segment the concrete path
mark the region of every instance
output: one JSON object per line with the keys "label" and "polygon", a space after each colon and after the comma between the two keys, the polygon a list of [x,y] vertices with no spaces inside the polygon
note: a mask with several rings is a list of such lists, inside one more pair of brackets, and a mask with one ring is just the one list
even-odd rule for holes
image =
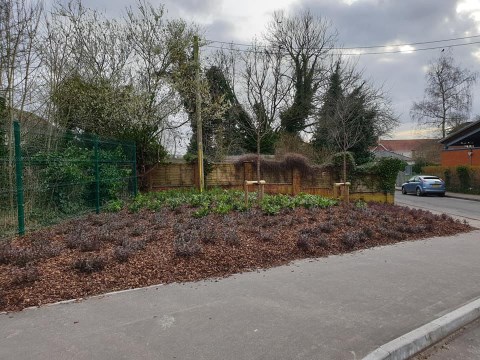
{"label": "concrete path", "polygon": [[415,357],[414,360],[459,360],[457,359],[466,360],[476,360],[480,359],[480,319],[479,319],[438,344]]}
{"label": "concrete path", "polygon": [[452,237],[437,238],[377,248],[342,256],[334,256],[317,260],[307,260],[265,271],[247,273],[220,280],[155,287],[99,297],[75,303],[48,306],[0,316],[0,359],[211,359],[359,359],[380,346],[480,296],[480,230]]}
{"label": "concrete path", "polygon": [[456,193],[450,192],[446,192],[446,197],[462,199],[474,201],[480,201],[480,195],[468,194]]}

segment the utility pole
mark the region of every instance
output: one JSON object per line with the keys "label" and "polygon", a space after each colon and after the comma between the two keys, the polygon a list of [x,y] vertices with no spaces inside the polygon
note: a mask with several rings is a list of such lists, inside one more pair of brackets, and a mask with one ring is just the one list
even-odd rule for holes
{"label": "utility pole", "polygon": [[204,178],[203,155],[203,143],[201,109],[201,100],[200,77],[200,71],[199,50],[198,35],[194,35],[194,50],[195,72],[196,101],[196,106],[197,140],[198,162],[199,186],[200,193],[204,191]]}

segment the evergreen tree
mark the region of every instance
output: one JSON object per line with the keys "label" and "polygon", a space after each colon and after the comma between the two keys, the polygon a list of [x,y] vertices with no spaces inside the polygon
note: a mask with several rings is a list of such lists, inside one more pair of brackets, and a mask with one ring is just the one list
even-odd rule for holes
{"label": "evergreen tree", "polygon": [[[369,161],[373,158],[369,148],[375,145],[377,140],[375,128],[375,122],[379,121],[377,117],[377,111],[369,102],[368,95],[368,91],[365,87],[365,82],[359,85],[349,92],[343,86],[343,82],[341,71],[340,62],[337,62],[335,69],[330,77],[329,86],[324,97],[323,105],[319,112],[312,143],[316,149],[329,153],[333,153],[347,150],[353,154],[357,164],[361,164]],[[352,146],[347,149],[340,149],[332,134],[340,122],[344,122],[345,128],[352,129],[356,129],[356,133],[360,133],[360,136],[355,134],[355,141],[352,141]]]}
{"label": "evergreen tree", "polygon": [[315,131],[313,136],[312,143],[315,148],[320,150],[333,151],[336,145],[329,135],[329,128],[334,124],[337,113],[338,100],[343,98],[342,81],[340,71],[340,62],[336,62],[335,70],[330,76],[328,88],[323,98],[323,104],[318,115],[318,120],[315,127]]}
{"label": "evergreen tree", "polygon": [[[233,91],[223,73],[217,66],[211,66],[205,73],[205,78],[206,86],[208,90],[202,98],[202,137],[204,156],[210,160],[220,160],[223,156],[238,152],[241,145],[241,140],[238,135],[236,123],[238,115],[242,110]],[[197,142],[196,109],[195,98],[184,98],[185,108],[191,109],[188,113],[192,130],[192,134],[187,151],[187,157],[195,157],[197,153]],[[223,108],[221,111],[204,111],[204,107],[215,104],[215,106]]]}
{"label": "evergreen tree", "polygon": [[363,90],[363,84],[354,89],[347,97],[347,103],[353,104],[354,111],[348,121],[355,122],[360,130],[361,135],[358,140],[349,150],[354,156],[356,164],[362,164],[372,160],[372,154],[369,149],[371,147],[377,145],[377,137],[375,133],[375,124],[374,124],[377,114],[375,109],[369,108],[366,102],[366,96]]}
{"label": "evergreen tree", "polygon": [[278,135],[273,129],[271,124],[268,120],[268,116],[265,108],[263,104],[256,102],[253,107],[255,120],[247,115],[243,120],[249,121],[246,126],[241,128],[240,134],[242,134],[243,145],[245,152],[261,154],[273,154],[275,150],[275,145]]}

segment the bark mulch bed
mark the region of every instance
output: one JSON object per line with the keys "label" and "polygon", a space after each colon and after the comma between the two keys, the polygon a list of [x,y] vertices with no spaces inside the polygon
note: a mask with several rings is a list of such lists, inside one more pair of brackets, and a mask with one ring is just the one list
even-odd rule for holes
{"label": "bark mulch bed", "polygon": [[91,215],[0,244],[0,310],[13,311],[67,299],[81,298],[112,291],[151,285],[223,277],[236,273],[286,264],[296,259],[319,257],[344,253],[376,246],[429,237],[451,235],[472,230],[471,226],[444,215],[435,215],[426,211],[381,204],[371,204],[365,207],[335,206],[324,209],[303,209],[285,210],[274,216],[264,215],[259,209],[225,215],[211,215],[198,219],[192,217],[193,209],[185,206],[172,210],[162,209],[157,212],[143,210],[132,214],[125,211],[111,214]]}

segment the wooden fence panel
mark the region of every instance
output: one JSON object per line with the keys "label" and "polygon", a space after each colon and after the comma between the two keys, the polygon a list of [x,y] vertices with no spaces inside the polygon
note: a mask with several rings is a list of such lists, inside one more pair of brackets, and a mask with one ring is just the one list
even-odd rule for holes
{"label": "wooden fence panel", "polygon": [[[318,168],[311,174],[303,174],[298,170],[288,170],[276,173],[267,170],[263,172],[262,179],[266,181],[265,192],[272,194],[277,193],[295,195],[301,192],[305,193],[333,197],[334,171],[330,168]],[[194,188],[198,185],[196,181],[196,165],[185,163],[172,163],[170,164],[158,164],[146,176],[149,189],[155,191],[176,188]],[[230,189],[243,189],[244,180],[256,180],[256,172],[252,163],[244,163],[243,166],[237,167],[231,163],[215,163],[207,176],[206,183],[207,187],[220,187]],[[367,201],[377,201],[393,203],[393,195],[375,192],[372,179],[367,176],[358,180],[352,187],[352,199],[361,199]],[[250,186],[250,191],[256,191],[256,186]]]}
{"label": "wooden fence panel", "polygon": [[192,164],[181,163],[175,164],[162,164],[157,166],[148,173],[148,185],[151,190],[168,188],[185,187],[195,187],[195,172]]}
{"label": "wooden fence panel", "polygon": [[208,173],[206,181],[207,186],[211,187],[222,186],[242,186],[244,179],[244,175],[243,168],[236,169],[234,164],[228,163],[214,163],[211,172]]}

